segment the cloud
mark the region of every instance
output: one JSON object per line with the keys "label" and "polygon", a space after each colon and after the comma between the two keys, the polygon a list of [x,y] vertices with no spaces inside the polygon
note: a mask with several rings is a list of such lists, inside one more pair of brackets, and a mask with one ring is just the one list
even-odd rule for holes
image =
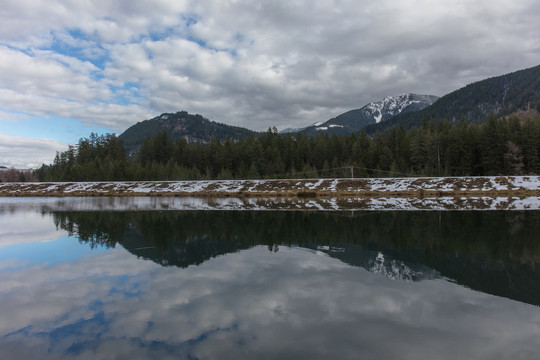
{"label": "cloud", "polygon": [[7,2],[3,7],[0,54],[3,77],[0,81],[0,107],[6,111],[45,116],[52,115],[76,119],[88,125],[104,126],[120,132],[132,124],[165,112],[187,111],[201,114],[213,120],[260,130],[273,126],[284,127],[303,126],[329,118],[387,96],[409,92],[442,95],[474,81],[537,65],[540,55],[540,29],[537,25],[539,11],[535,1],[521,0],[513,2],[495,1],[381,1],[375,2],[344,0],[337,1],[253,2],[192,1],[48,2],[21,0]]}
{"label": "cloud", "polygon": [[8,215],[6,214],[5,203],[0,210],[0,250],[4,247],[15,244],[49,241],[55,240],[67,234],[63,231],[59,231],[49,217],[38,212],[23,212],[15,211]]}
{"label": "cloud", "polygon": [[[120,247],[100,254],[91,254],[67,264],[31,266],[4,273],[1,285],[3,319],[0,328],[2,350],[18,351],[22,348],[33,349],[37,357],[45,351],[62,358],[75,348],[79,357],[125,356],[133,354],[134,358],[187,356],[212,359],[226,353],[232,357],[263,357],[356,358],[360,348],[364,356],[372,358],[509,358],[532,355],[536,349],[540,320],[536,307],[476,292],[444,280],[409,283],[391,280],[305,249],[281,247],[278,253],[270,253],[266,247],[260,246],[248,250],[215,258],[200,265],[186,268],[165,267],[137,258]],[[505,331],[499,331],[502,323]]]}
{"label": "cloud", "polygon": [[50,164],[54,158],[57,151],[61,152],[67,150],[67,145],[54,140],[46,139],[36,139],[11,136],[0,133],[0,164],[10,167],[23,168],[35,168],[39,167],[43,164]]}
{"label": "cloud", "polygon": [[0,109],[0,117],[2,121],[15,123],[21,121],[23,121],[29,119],[29,116],[25,114],[16,113],[1,111]]}
{"label": "cloud", "polygon": [[[3,75],[0,81],[0,106],[5,109],[15,110],[32,115],[41,115],[45,119],[50,114],[67,118],[75,118],[89,125],[105,126],[114,130],[122,129],[131,124],[130,118],[139,118],[151,114],[140,106],[132,99],[133,93],[129,88],[113,92],[110,85],[111,81],[97,76],[98,68],[88,61],[84,61],[50,51],[33,51],[29,54],[4,47],[0,47],[0,70]],[[114,103],[119,97],[128,98],[128,103]]]}

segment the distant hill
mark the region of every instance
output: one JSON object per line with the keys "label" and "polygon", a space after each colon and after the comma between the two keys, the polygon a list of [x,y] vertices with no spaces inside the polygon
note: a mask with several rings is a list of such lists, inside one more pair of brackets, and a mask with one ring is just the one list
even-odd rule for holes
{"label": "distant hill", "polygon": [[152,119],[141,121],[130,127],[119,136],[129,153],[135,152],[143,142],[145,138],[151,138],[161,131],[165,130],[169,135],[173,141],[183,138],[189,143],[206,143],[210,142],[212,138],[222,141],[228,137],[234,140],[238,140],[246,138],[257,133],[245,128],[237,127],[211,121],[200,115],[192,115],[184,111],[173,113],[165,113]]}
{"label": "distant hill", "polygon": [[322,133],[341,135],[345,135],[357,132],[368,125],[375,124],[385,121],[399,114],[404,113],[418,111],[430,105],[439,98],[432,95],[419,95],[410,93],[397,96],[389,96],[380,101],[367,104],[361,108],[349,111],[342,114],[323,123],[316,123],[310,126],[299,129],[286,129],[281,133],[296,133],[300,132],[309,135],[315,135]]}
{"label": "distant hill", "polygon": [[[64,229],[77,229],[81,242],[111,247],[119,243],[129,252],[138,257],[152,261],[161,266],[187,267],[201,264],[215,257],[261,246],[277,251],[281,244],[310,250],[394,280],[417,281],[445,278],[475,290],[540,306],[540,269],[536,264],[539,245],[536,239],[540,226],[539,217],[534,210],[518,216],[509,217],[505,212],[454,211],[425,213],[414,211],[407,211],[397,214],[387,211],[373,211],[360,215],[342,216],[330,213],[293,211],[258,211],[256,215],[246,211],[169,211],[150,216],[141,211],[109,212],[53,211],[54,220]],[[494,234],[502,239],[509,240],[494,242]],[[453,251],[448,251],[449,240],[453,243]],[[368,241],[358,241],[358,234]],[[400,234],[399,241],[395,241],[396,232]],[[256,229],[272,229],[272,231],[256,231]],[[425,236],[418,236],[419,228]],[[524,262],[523,254],[529,254]]]}
{"label": "distant hill", "polygon": [[491,112],[499,117],[522,111],[540,111],[540,66],[526,69],[473,83],[442,97],[431,105],[419,111],[412,113],[402,113],[383,123],[367,126],[366,133],[373,133],[378,130],[382,131],[401,124],[405,129],[409,129],[421,126],[422,119],[433,119],[437,121],[445,119],[452,122],[456,122],[463,116],[468,122],[481,123]]}
{"label": "distant hill", "polygon": [[[469,122],[480,123],[492,112],[499,117],[517,113],[536,114],[540,109],[540,65],[535,67],[473,83],[440,98],[430,95],[405,94],[397,96],[389,96],[380,101],[368,104],[359,109],[351,110],[326,121],[317,123],[303,128],[282,130],[281,133],[303,133],[309,135],[316,135],[321,133],[341,135],[347,135],[365,129],[367,134],[373,134],[377,131],[384,131],[400,124],[406,129],[420,127],[423,119],[446,120],[457,122],[462,116]],[[189,143],[208,143],[213,138],[222,141],[228,137],[234,140],[239,140],[258,133],[245,128],[237,127],[211,121],[200,115],[192,115],[182,111],[174,114],[166,113],[152,119],[140,122],[132,126],[119,136],[129,153],[135,152],[146,138],[150,138],[164,129],[173,140],[184,139]]]}

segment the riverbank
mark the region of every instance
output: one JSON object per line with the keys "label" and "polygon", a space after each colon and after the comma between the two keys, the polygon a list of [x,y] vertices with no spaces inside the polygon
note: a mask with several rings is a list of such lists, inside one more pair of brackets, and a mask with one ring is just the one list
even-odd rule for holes
{"label": "riverbank", "polygon": [[186,197],[226,197],[247,198],[252,197],[273,198],[401,198],[476,197],[480,196],[493,197],[521,197],[540,196],[540,176],[499,176],[495,177],[443,177],[409,178],[373,178],[351,179],[293,179],[271,180],[214,180],[192,181],[153,181],[113,182],[54,182],[32,183],[0,183],[0,197],[59,197],[112,196],[116,197],[127,196],[163,196]]}

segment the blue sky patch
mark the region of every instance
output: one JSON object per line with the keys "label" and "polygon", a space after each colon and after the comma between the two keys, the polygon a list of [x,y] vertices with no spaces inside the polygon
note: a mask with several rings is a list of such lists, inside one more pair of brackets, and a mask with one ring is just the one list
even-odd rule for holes
{"label": "blue sky patch", "polygon": [[0,132],[12,136],[19,136],[24,133],[26,137],[33,138],[54,139],[67,144],[76,144],[80,138],[89,136],[92,132],[100,134],[111,133],[115,132],[108,128],[100,126],[88,126],[79,121],[79,120],[50,115],[51,116],[41,116],[29,115],[23,118],[24,114],[16,113],[0,109],[0,111],[13,114],[20,115],[22,119],[15,121],[0,121]]}
{"label": "blue sky patch", "polygon": [[[0,248],[0,261],[10,260],[14,259],[24,264],[24,267],[36,265],[46,265],[50,266],[65,263],[73,262],[80,259],[86,254],[93,253],[97,254],[109,250],[104,247],[97,247],[92,249],[87,245],[82,244],[75,238],[66,236],[53,241],[27,243],[23,243],[10,245]],[[14,270],[8,268],[7,271]]]}

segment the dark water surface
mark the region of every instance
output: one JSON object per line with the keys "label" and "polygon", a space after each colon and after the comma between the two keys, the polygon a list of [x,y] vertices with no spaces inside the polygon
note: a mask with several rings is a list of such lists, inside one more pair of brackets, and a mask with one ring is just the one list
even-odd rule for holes
{"label": "dark water surface", "polygon": [[320,359],[538,359],[540,348],[540,211],[381,212],[201,211],[41,211],[25,208],[0,212],[0,359]]}

